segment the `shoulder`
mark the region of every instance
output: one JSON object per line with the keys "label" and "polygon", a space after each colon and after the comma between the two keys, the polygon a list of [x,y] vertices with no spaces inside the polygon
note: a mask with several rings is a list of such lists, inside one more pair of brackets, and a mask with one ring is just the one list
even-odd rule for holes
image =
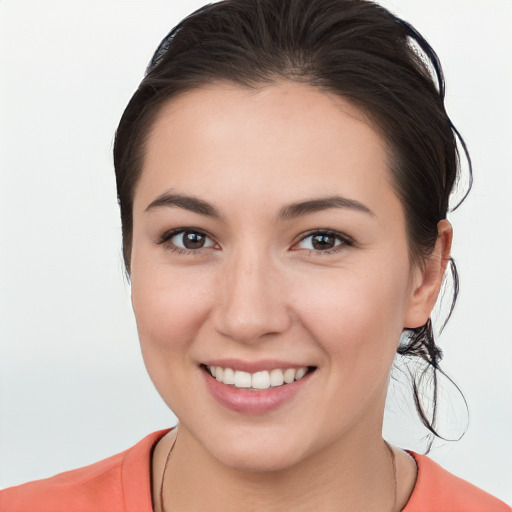
{"label": "shoulder", "polygon": [[511,508],[506,504],[470,483],[448,472],[428,457],[414,453],[410,453],[416,461],[418,468],[417,482],[412,494],[403,512],[512,512]]}
{"label": "shoulder", "polygon": [[152,510],[151,500],[150,471],[151,452],[155,444],[167,431],[154,432],[128,450],[88,466],[56,475],[52,477],[27,483],[0,491],[0,511],[5,512],[111,512],[132,511],[143,512]]}

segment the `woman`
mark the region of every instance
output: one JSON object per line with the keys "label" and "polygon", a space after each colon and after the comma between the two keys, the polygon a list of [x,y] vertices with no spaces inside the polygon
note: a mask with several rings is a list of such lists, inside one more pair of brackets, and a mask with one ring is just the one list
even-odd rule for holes
{"label": "woman", "polygon": [[[123,253],[132,284],[132,299],[145,363],[156,388],[180,421],[178,429],[153,434],[126,452],[86,468],[3,492],[2,510],[230,510],[311,510],[470,510],[511,510],[505,504],[446,472],[425,457],[392,447],[382,439],[382,419],[390,371],[396,351],[425,360],[435,374],[440,355],[433,339],[430,318],[450,257],[452,230],[446,217],[449,197],[458,174],[457,133],[444,109],[442,72],[434,52],[415,30],[380,7],[363,1],[233,0],[206,7],[188,18],[164,40],[150,63],[147,75],[125,111],[117,132],[114,154],[123,229]],[[435,416],[428,414],[415,389],[420,414],[427,427],[436,434]]]}

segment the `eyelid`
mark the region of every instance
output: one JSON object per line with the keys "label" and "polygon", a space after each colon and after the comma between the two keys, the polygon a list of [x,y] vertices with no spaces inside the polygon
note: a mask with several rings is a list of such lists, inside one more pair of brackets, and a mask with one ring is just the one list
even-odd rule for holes
{"label": "eyelid", "polygon": [[[292,244],[291,250],[302,250],[317,254],[327,254],[339,251],[345,247],[350,247],[355,245],[354,240],[349,236],[341,232],[329,229],[314,229],[301,234],[297,241]],[[187,249],[171,244],[171,250],[181,253],[200,253],[203,249],[214,248],[219,248],[218,244],[214,238],[208,233],[202,229],[193,227],[180,227],[168,230],[159,235],[155,243],[159,245],[165,245],[175,236],[185,232],[194,232],[202,235],[212,242],[210,245],[196,249]],[[323,250],[298,248],[298,244],[315,235],[324,235],[334,237],[341,242],[331,248]]]}
{"label": "eyelid", "polygon": [[172,238],[180,234],[187,232],[193,232],[202,235],[206,238],[210,240],[212,244],[205,247],[200,248],[196,249],[190,249],[179,247],[171,243],[173,251],[184,253],[197,253],[204,249],[217,246],[218,245],[214,238],[209,234],[205,231],[199,228],[191,227],[181,227],[179,228],[174,228],[164,232],[159,235],[155,243],[158,245],[164,245],[170,242]]}
{"label": "eyelid", "polygon": [[[326,229],[314,229],[302,234],[298,240],[292,245],[292,250],[303,250],[318,254],[327,254],[338,251],[344,247],[350,247],[355,245],[354,240],[349,236],[343,233],[334,230]],[[297,248],[297,245],[309,238],[316,235],[324,235],[331,236],[339,240],[342,242],[329,249],[322,250],[310,249],[305,249]]]}

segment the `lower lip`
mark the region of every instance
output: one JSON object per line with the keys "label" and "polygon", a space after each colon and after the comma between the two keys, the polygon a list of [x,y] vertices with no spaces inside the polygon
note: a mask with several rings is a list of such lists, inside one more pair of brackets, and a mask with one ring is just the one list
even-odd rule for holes
{"label": "lower lip", "polygon": [[233,411],[252,415],[263,414],[275,410],[291,400],[307,382],[313,373],[309,373],[299,380],[292,383],[260,391],[251,391],[241,388],[232,387],[218,381],[207,372],[203,370],[205,381],[208,389],[215,399],[222,405]]}

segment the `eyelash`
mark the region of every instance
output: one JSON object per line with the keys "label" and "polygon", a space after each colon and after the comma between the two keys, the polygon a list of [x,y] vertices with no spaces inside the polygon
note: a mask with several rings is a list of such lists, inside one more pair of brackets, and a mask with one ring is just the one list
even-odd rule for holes
{"label": "eyelash", "polygon": [[295,246],[311,237],[318,236],[327,236],[332,237],[341,242],[330,249],[323,250],[305,249],[308,253],[317,256],[327,255],[339,252],[341,249],[354,246],[354,240],[348,236],[342,233],[336,231],[328,230],[323,229],[311,231],[302,236],[299,241],[294,244]]}
{"label": "eyelash", "polygon": [[[338,252],[344,248],[355,246],[353,239],[342,233],[330,230],[321,229],[311,231],[307,233],[291,246],[294,247],[308,239],[315,236],[327,236],[332,237],[341,242],[331,248],[325,250],[303,249],[309,254],[314,254],[315,256],[332,254]],[[160,235],[157,241],[157,245],[165,245],[171,252],[185,255],[198,254],[202,252],[201,250],[212,246],[203,247],[196,249],[185,249],[168,242],[175,236],[181,234],[188,232],[199,234],[212,241],[215,246],[213,239],[203,230],[196,228],[178,228],[167,231]],[[299,249],[292,249],[293,250],[301,250]]]}
{"label": "eyelash", "polygon": [[169,243],[172,238],[180,234],[188,232],[197,234],[201,235],[210,240],[213,240],[207,233],[200,229],[196,228],[190,228],[179,228],[164,232],[163,234],[158,237],[157,244],[160,245],[165,245],[167,249],[174,253],[185,255],[196,255],[200,253],[203,248],[195,249],[189,249],[178,247],[171,243]]}

